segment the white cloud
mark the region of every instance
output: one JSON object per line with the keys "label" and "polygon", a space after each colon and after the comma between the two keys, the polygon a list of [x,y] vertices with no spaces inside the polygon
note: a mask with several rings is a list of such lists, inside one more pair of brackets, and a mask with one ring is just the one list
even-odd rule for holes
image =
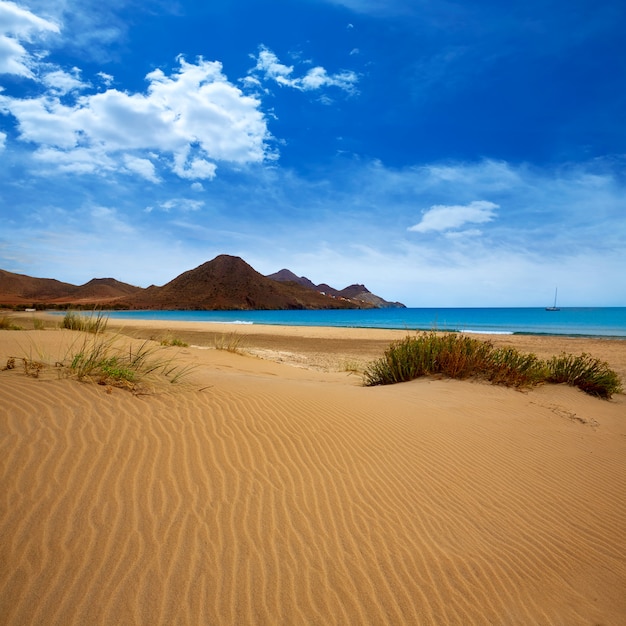
{"label": "white cloud", "polygon": [[197,211],[201,209],[205,206],[205,202],[203,201],[184,198],[176,198],[178,199],[173,199],[159,203],[159,208],[166,212],[176,209],[183,211]]}
{"label": "white cloud", "polygon": [[278,57],[271,50],[261,45],[256,61],[256,66],[249,72],[254,80],[258,80],[253,74],[261,74],[265,80],[272,80],[282,86],[290,87],[302,91],[311,91],[320,89],[324,87],[336,87],[350,93],[355,93],[358,81],[358,75],[352,71],[344,70],[334,74],[329,74],[325,68],[318,66],[309,69],[307,73],[300,77],[293,77],[294,67],[285,65],[279,61]]}
{"label": "white cloud", "polygon": [[12,2],[0,0],[0,74],[11,74],[31,78],[35,77],[32,68],[35,62],[22,43],[32,41],[35,35],[39,37],[46,34],[61,32],[58,25],[42,18]]}
{"label": "white cloud", "polygon": [[106,87],[110,87],[113,84],[114,80],[114,76],[111,75],[104,72],[98,72],[96,75],[98,76]]}
{"label": "white cloud", "polygon": [[[115,57],[119,51],[119,46],[111,46],[115,42],[123,41],[129,25],[120,15],[123,9],[129,5],[128,0],[108,0],[104,2],[97,0],[28,0],[29,8],[40,15],[46,15],[52,21],[63,25],[62,44],[66,49],[72,48],[76,51],[80,51],[82,57],[91,59],[101,63]],[[150,12],[152,0],[143,0],[139,9]]]}
{"label": "white cloud", "polygon": [[218,161],[240,164],[259,162],[271,157],[267,144],[270,136],[258,99],[245,95],[225,77],[220,62],[209,62],[199,58],[196,63],[188,63],[180,56],[177,68],[169,75],[159,69],[147,75],[148,87],[145,93],[129,93],[111,89],[98,93],[76,97],[73,103],[61,102],[58,91],[63,83],[69,89],[78,82],[72,83],[72,75],[65,73],[52,73],[55,85],[45,95],[27,100],[0,95],[0,106],[16,118],[21,139],[38,146],[36,156],[52,165],[57,161],[66,171],[83,172],[130,170],[156,181],[156,173],[147,169],[146,151],[170,154],[169,167],[179,177],[189,179],[213,179]]}
{"label": "white cloud", "polygon": [[211,180],[215,177],[217,168],[215,164],[207,161],[201,158],[188,158],[188,151],[184,150],[175,156],[173,170],[179,177],[192,180],[203,179]]}
{"label": "white cloud", "polygon": [[154,164],[148,159],[136,157],[129,155],[124,155],[124,162],[127,169],[134,173],[138,174],[147,180],[154,183],[159,183],[161,180],[156,173]]}
{"label": "white cloud", "polygon": [[6,146],[6,140],[7,136],[6,133],[2,132],[0,132],[0,150],[4,150]]}
{"label": "white cloud", "polygon": [[408,228],[409,231],[422,233],[432,231],[444,231],[459,228],[467,223],[476,224],[484,223],[492,221],[495,216],[495,210],[500,206],[494,203],[486,201],[474,201],[467,205],[435,205],[423,213],[423,217],[419,223]]}
{"label": "white cloud", "polygon": [[[66,151],[53,148],[43,147],[34,152],[34,157],[38,163],[35,174],[45,176],[55,171],[63,173],[82,174],[91,174],[96,173],[103,175],[119,170],[119,163],[102,151],[78,147],[71,151]],[[41,169],[41,163],[45,166]]]}
{"label": "white cloud", "polygon": [[74,91],[85,89],[91,85],[83,83],[80,77],[80,69],[75,67],[68,73],[61,69],[56,69],[45,74],[40,81],[49,89],[49,93],[57,95],[64,95]]}

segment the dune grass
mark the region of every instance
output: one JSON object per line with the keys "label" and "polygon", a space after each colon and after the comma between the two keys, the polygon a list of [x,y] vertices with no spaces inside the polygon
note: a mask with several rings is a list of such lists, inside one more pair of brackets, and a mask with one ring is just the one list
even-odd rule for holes
{"label": "dune grass", "polygon": [[62,322],[62,327],[67,329],[87,332],[97,334],[105,331],[108,323],[108,316],[101,311],[95,311],[88,315],[82,315],[74,311],[67,311]]}
{"label": "dune grass", "polygon": [[121,344],[118,336],[107,337],[99,333],[95,336],[84,336],[80,342],[72,346],[61,363],[67,375],[82,381],[91,381],[104,385],[118,386],[135,390],[142,384],[154,382],[156,378],[165,379],[171,383],[180,382],[191,370],[193,366],[178,366],[171,356],[162,356],[161,347],[148,340],[138,344]]}
{"label": "dune grass", "polygon": [[160,340],[160,345],[165,346],[184,347],[188,347],[189,343],[175,337],[167,337]]}
{"label": "dune grass", "polygon": [[453,333],[438,334],[434,332],[426,332],[392,343],[381,358],[369,364],[363,374],[364,384],[369,386],[390,384],[412,380],[424,376],[440,375],[457,379],[475,378],[518,388],[530,387],[544,382],[565,383],[575,386],[589,394],[608,399],[622,390],[620,378],[606,363],[585,354],[578,357],[565,354],[545,361],[530,353],[523,353],[514,348],[495,348],[491,342]]}
{"label": "dune grass", "polygon": [[13,320],[8,316],[4,315],[0,317],[0,330],[22,330],[21,326],[14,324]]}
{"label": "dune grass", "polygon": [[78,331],[75,339],[65,350],[65,354],[52,356],[44,352],[36,342],[31,340],[30,346],[23,350],[25,356],[10,356],[3,370],[16,369],[21,362],[25,375],[36,378],[54,372],[63,378],[71,378],[84,382],[91,382],[112,387],[120,387],[136,392],[144,392],[161,387],[162,383],[181,383],[196,366],[179,364],[167,349],[152,341],[146,340],[142,342],[134,341],[117,334],[109,334],[101,332]]}
{"label": "dune grass", "polygon": [[222,350],[234,353],[242,353],[246,338],[245,336],[234,332],[217,335],[214,338],[214,347],[218,350]]}

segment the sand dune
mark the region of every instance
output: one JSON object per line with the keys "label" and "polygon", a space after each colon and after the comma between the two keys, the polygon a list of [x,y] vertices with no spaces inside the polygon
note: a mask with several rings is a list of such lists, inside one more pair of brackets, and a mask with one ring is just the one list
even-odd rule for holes
{"label": "sand dune", "polygon": [[[365,388],[348,372],[311,369],[215,350],[167,348],[177,359],[197,366],[185,385],[177,388],[157,387],[147,396],[45,375],[35,380],[17,369],[0,372],[1,482],[0,614],[4,624],[373,624],[624,624],[626,618],[626,399],[623,394],[606,403],[565,386],[546,386],[527,393],[470,382],[426,379],[389,387]],[[34,349],[49,357],[67,350],[75,334],[63,331],[22,332],[0,331],[0,365],[19,350]],[[288,331],[263,349],[296,354]],[[363,349],[355,337],[352,353],[345,345],[335,363]],[[626,344],[613,341],[614,359],[622,359]]]}

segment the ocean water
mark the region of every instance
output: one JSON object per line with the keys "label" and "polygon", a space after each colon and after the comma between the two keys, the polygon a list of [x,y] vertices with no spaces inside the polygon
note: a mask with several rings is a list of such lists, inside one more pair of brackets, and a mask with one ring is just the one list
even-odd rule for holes
{"label": "ocean water", "polygon": [[565,308],[558,311],[547,311],[542,308],[417,308],[395,309],[349,310],[248,311],[117,311],[108,313],[112,319],[144,319],[151,320],[217,322],[239,324],[266,324],[275,325],[349,327],[421,330],[461,331],[471,333],[522,334],[570,335],[610,337],[626,337],[626,307],[594,308]]}

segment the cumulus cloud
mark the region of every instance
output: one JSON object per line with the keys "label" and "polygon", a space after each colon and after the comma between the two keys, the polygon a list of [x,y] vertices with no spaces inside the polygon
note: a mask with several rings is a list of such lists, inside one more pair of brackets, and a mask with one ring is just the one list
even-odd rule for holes
{"label": "cumulus cloud", "polygon": [[136,157],[129,155],[124,155],[124,162],[126,167],[130,172],[138,174],[150,182],[157,183],[162,180],[157,176],[154,164],[149,159]]}
{"label": "cumulus cloud", "polygon": [[6,140],[7,136],[6,133],[2,132],[0,132],[0,151],[4,149],[6,144]]}
{"label": "cumulus cloud", "polygon": [[421,221],[415,225],[408,228],[409,231],[423,233],[431,231],[445,231],[459,228],[468,223],[475,224],[485,223],[492,221],[495,216],[495,210],[499,208],[499,205],[488,201],[474,201],[467,205],[434,205],[424,212]]}
{"label": "cumulus cloud", "polygon": [[0,107],[16,118],[20,138],[37,146],[36,157],[52,165],[57,162],[64,171],[85,172],[133,171],[152,181],[158,180],[152,160],[146,157],[146,152],[153,151],[170,155],[165,161],[171,172],[184,179],[213,179],[219,161],[240,164],[259,162],[271,156],[267,143],[270,137],[259,100],[245,94],[225,77],[220,62],[210,62],[200,58],[193,64],[179,56],[178,67],[168,74],[159,68],[147,75],[148,87],[146,92],[129,93],[110,88],[103,92],[76,96],[73,102],[61,101],[60,94],[81,86],[77,71],[72,74],[61,72],[46,74],[49,89],[39,97],[23,99],[0,95]]}
{"label": "cumulus cloud", "polygon": [[35,77],[32,68],[35,62],[22,43],[31,42],[35,36],[40,37],[45,34],[61,32],[59,26],[52,22],[39,17],[28,10],[19,6],[13,2],[0,0],[0,74],[9,74],[21,76],[31,79]]}
{"label": "cumulus cloud", "polygon": [[275,53],[262,45],[257,56],[255,67],[250,70],[250,84],[258,80],[257,75],[261,76],[266,80],[271,80],[282,86],[293,88],[302,91],[312,91],[327,87],[336,87],[348,93],[355,93],[358,81],[358,75],[352,71],[344,70],[330,75],[326,69],[320,66],[313,67],[300,77],[294,76],[294,67],[281,63]]}
{"label": "cumulus cloud", "polygon": [[41,81],[49,90],[53,94],[62,95],[89,87],[90,85],[83,83],[80,77],[80,69],[75,67],[69,73],[61,69],[56,69],[45,74]]}

